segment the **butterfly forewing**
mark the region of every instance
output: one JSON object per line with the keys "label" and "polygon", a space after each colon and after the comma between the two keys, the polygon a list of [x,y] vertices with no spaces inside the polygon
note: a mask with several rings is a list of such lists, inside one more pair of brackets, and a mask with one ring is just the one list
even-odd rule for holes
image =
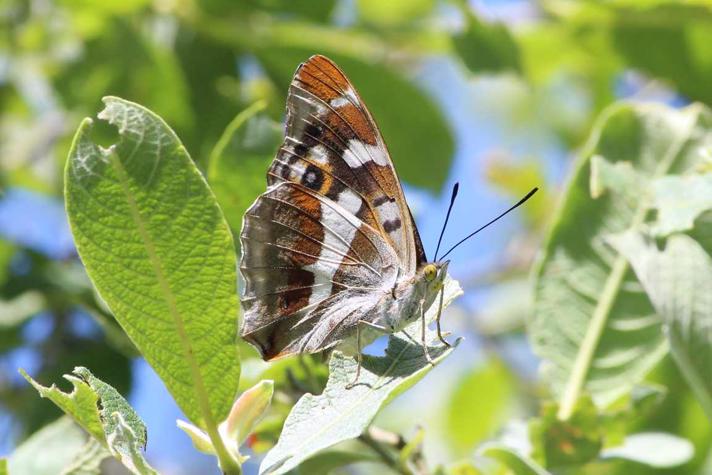
{"label": "butterfly forewing", "polygon": [[287,119],[286,138],[268,174],[269,184],[286,180],[300,183],[335,201],[342,202],[345,208],[385,236],[397,253],[403,274],[411,274],[425,258],[417,231],[412,221],[399,181],[382,137],[371,115],[351,83],[335,64],[323,56],[314,56],[299,67],[291,84],[287,104]]}

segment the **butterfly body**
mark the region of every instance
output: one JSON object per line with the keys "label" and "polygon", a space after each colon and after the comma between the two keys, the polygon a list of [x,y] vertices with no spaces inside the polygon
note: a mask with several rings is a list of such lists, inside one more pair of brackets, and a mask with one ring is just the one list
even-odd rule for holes
{"label": "butterfly body", "polygon": [[313,353],[336,347],[353,354],[380,334],[396,332],[418,317],[432,304],[445,278],[448,263],[428,263],[416,228],[385,144],[372,117],[353,86],[339,68],[324,56],[313,56],[297,69],[289,91],[285,139],[267,173],[268,188],[245,213],[240,239],[242,251],[240,269],[245,284],[241,298],[244,316],[240,335],[259,349],[264,359],[270,360],[298,353]]}

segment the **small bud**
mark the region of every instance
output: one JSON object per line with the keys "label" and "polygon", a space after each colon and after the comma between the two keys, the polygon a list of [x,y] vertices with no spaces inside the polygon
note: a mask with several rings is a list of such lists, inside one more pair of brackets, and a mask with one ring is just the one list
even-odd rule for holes
{"label": "small bud", "polygon": [[215,451],[208,435],[202,430],[190,423],[181,420],[177,420],[177,426],[187,434],[191,439],[195,448],[204,453],[215,455]]}
{"label": "small bud", "polygon": [[219,429],[223,437],[233,441],[238,446],[242,444],[258,422],[261,420],[270,404],[273,395],[274,387],[273,381],[269,380],[262,380],[254,386],[241,394],[234,404],[226,420],[220,425]]}

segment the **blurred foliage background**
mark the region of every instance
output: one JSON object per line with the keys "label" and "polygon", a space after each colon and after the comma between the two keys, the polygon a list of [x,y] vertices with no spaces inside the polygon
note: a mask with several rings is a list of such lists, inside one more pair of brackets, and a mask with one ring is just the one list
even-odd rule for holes
{"label": "blurred foliage background", "polygon": [[[695,100],[712,106],[712,8],[708,1],[638,0],[577,1],[557,0],[43,0],[0,0],[0,367],[0,456],[8,453],[33,432],[60,415],[56,408],[39,399],[15,370],[21,365],[39,381],[56,381],[76,365],[90,365],[94,374],[126,394],[150,427],[148,458],[165,473],[210,473],[214,461],[187,449],[191,443],[175,429],[176,410],[155,375],[138,356],[106,308],[97,299],[76,255],[62,208],[62,171],[72,135],[81,119],[101,109],[100,97],[113,94],[143,104],[160,115],[174,128],[210,181],[235,231],[246,203],[231,203],[229,191],[237,186],[257,193],[264,188],[264,155],[280,137],[288,82],[297,65],[313,53],[326,54],[345,70],[372,111],[386,139],[428,250],[432,253],[452,183],[459,180],[463,191],[448,234],[450,241],[481,224],[536,184],[543,190],[520,214],[453,255],[452,273],[464,286],[467,294],[449,314],[444,326],[468,339],[446,363],[379,417],[378,424],[404,434],[415,434],[414,412],[426,429],[425,454],[433,462],[451,462],[468,456],[479,443],[500,431],[509,420],[539,414],[538,399],[547,391],[537,380],[537,361],[524,336],[524,320],[529,310],[527,276],[572,161],[601,110],[617,100],[655,101],[679,107]],[[667,473],[710,473],[711,426],[668,356],[647,379],[670,389],[661,404],[630,422],[638,430],[663,430],[689,438],[698,450],[690,462]],[[231,180],[219,157],[237,146],[257,156],[252,172]],[[233,135],[237,114],[258,101],[264,123]],[[620,461],[592,468],[589,473],[649,473],[651,469]],[[262,369],[253,352],[244,348],[244,386]],[[269,370],[274,378],[285,380],[291,373],[279,365]]]}

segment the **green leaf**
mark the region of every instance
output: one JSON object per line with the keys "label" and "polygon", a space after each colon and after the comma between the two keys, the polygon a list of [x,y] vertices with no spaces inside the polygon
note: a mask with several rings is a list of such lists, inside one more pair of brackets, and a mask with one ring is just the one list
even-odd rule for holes
{"label": "green leaf", "polygon": [[[210,184],[234,234],[239,235],[244,213],[258,195],[265,191],[265,179],[267,171],[283,138],[284,133],[282,128],[263,113],[267,103],[257,102],[238,114],[228,126],[210,155],[208,178]],[[240,242],[235,239],[235,246]]]}
{"label": "green leaf", "polygon": [[431,98],[405,78],[383,65],[366,62],[349,55],[325,49],[322,44],[311,48],[295,48],[285,44],[278,47],[261,48],[257,53],[267,72],[285,92],[297,66],[316,52],[323,52],[344,70],[372,113],[383,135],[400,177],[409,184],[438,191],[446,180],[454,152],[453,136],[441,111]]}
{"label": "green leaf", "polygon": [[27,291],[8,300],[0,299],[0,330],[2,330],[18,326],[45,308],[45,303],[43,295],[39,292],[33,291]]}
{"label": "green leaf", "polygon": [[623,104],[609,109],[600,118],[569,182],[535,272],[534,311],[529,322],[529,335],[535,352],[544,359],[544,372],[560,402],[559,417],[565,419],[571,415],[574,405],[582,392],[589,392],[597,404],[605,406],[630,390],[668,350],[660,329],[661,322],[647,297],[641,293],[633,272],[629,270],[626,259],[605,244],[605,237],[642,224],[648,209],[646,189],[651,181],[669,173],[690,170],[704,159],[704,149],[712,144],[711,113],[703,107],[693,106],[680,110],[660,106]]}
{"label": "green leaf", "polygon": [[465,30],[453,37],[453,43],[455,50],[469,70],[474,73],[496,73],[509,72],[520,73],[522,68],[517,44],[506,26],[501,23],[485,23],[474,15],[468,8],[467,13],[467,25]]}
{"label": "green leaf", "polygon": [[550,475],[550,473],[530,458],[507,446],[502,444],[492,442],[483,445],[478,451],[478,455],[488,457],[497,460],[508,468],[515,475]]}
{"label": "green leaf", "polygon": [[[490,360],[470,373],[458,378],[458,382],[451,396],[447,411],[446,425],[449,442],[462,451],[469,451],[478,443],[494,434],[505,420],[508,411],[511,407],[514,390],[512,378],[505,366],[497,360]],[[473,398],[473,394],[477,394],[477,399]]]}
{"label": "green leaf", "polygon": [[557,414],[558,408],[556,404],[548,403],[543,406],[541,416],[531,421],[529,425],[529,433],[533,448],[532,456],[538,461],[542,462],[547,468],[572,467],[593,461],[598,455],[603,446],[604,434],[598,411],[590,398],[582,397],[577,401],[572,413],[567,420],[561,420]]}
{"label": "green leaf", "polygon": [[[357,384],[349,389],[345,387],[355,379],[357,363],[354,358],[348,357],[337,351],[333,353],[330,362],[330,375],[326,387],[321,395],[304,394],[295,405],[286,420],[277,445],[266,455],[260,467],[260,473],[278,474],[287,472],[318,451],[338,443],[358,436],[365,430],[382,407],[424,377],[432,368],[425,358],[422,346],[418,340],[413,341],[406,334],[419,338],[420,332],[420,322],[415,322],[403,332],[390,337],[385,356],[379,357],[364,355],[362,368]],[[430,354],[437,363],[447,356],[453,350],[438,344],[437,336],[430,330],[427,335]],[[461,292],[458,283],[448,279],[445,288],[444,306],[449,305]],[[437,302],[427,311],[428,322],[433,320],[437,312]]]}
{"label": "green leaf", "polygon": [[387,1],[375,0],[356,0],[356,8],[360,18],[367,23],[390,28],[417,20],[427,16],[433,9],[435,5],[435,0],[391,0]]}
{"label": "green leaf", "polygon": [[62,391],[54,384],[50,387],[43,386],[31,378],[24,370],[20,369],[22,376],[36,388],[42,398],[48,398],[73,419],[90,434],[99,441],[106,442],[105,435],[99,410],[99,396],[82,378],[69,374],[63,375],[73,386],[72,393],[66,393]]}
{"label": "green leaf", "polygon": [[351,452],[336,450],[327,450],[319,453],[303,462],[297,467],[292,470],[289,474],[298,475],[328,475],[334,472],[335,470],[352,464],[364,462],[380,462],[379,458],[364,452]]}
{"label": "green leaf", "polygon": [[600,456],[604,459],[623,459],[632,461],[656,468],[669,468],[681,465],[689,461],[694,456],[694,446],[686,439],[666,433],[651,432],[649,433],[639,433],[627,436],[622,446],[605,449]]}
{"label": "green leaf", "polygon": [[145,432],[142,432],[140,427],[136,427],[134,424],[127,422],[121,412],[116,411],[110,415],[106,424],[105,429],[111,427],[111,431],[108,435],[108,445],[112,454],[118,459],[133,473],[139,475],[157,475],[158,473],[148,464],[143,455],[142,450],[145,446]]}
{"label": "green leaf", "polygon": [[668,176],[660,178],[653,183],[653,205],[658,211],[657,221],[654,229],[654,233],[661,236],[665,236],[674,232],[687,231],[693,228],[695,219],[706,211],[712,209],[712,174],[708,173],[703,175],[673,176]]}
{"label": "green leaf", "polygon": [[7,469],[8,460],[5,458],[0,458],[0,475],[8,475],[8,467]]}
{"label": "green leaf", "polygon": [[36,382],[20,369],[23,376],[36,388],[42,397],[47,397],[70,416],[96,440],[104,446],[133,473],[140,475],[156,473],[145,461],[141,452],[145,447],[147,440],[147,432],[144,423],[124,398],[112,387],[92,375],[88,368],[78,367],[73,370],[73,375],[64,375],[64,378],[71,382],[74,387],[72,393],[64,393],[54,385],[45,387]]}
{"label": "green leaf", "polygon": [[29,474],[36,475],[55,475],[62,472],[66,467],[70,467],[74,459],[80,455],[88,438],[86,432],[73,422],[71,418],[65,416],[47,425],[32,435],[19,446],[9,458],[7,464],[8,472],[13,475]]}
{"label": "green leaf", "polygon": [[65,194],[67,212],[79,253],[95,286],[133,342],[157,372],[182,410],[192,421],[217,435],[216,422],[227,415],[236,393],[240,367],[235,342],[237,319],[236,260],[231,233],[209,188],[173,131],[155,114],[137,104],[108,96],[104,100],[106,107],[98,116],[119,128],[119,141],[107,149],[97,145],[90,136],[91,119],[84,119],[75,137],[66,167]]}
{"label": "green leaf", "polygon": [[712,258],[698,243],[687,235],[675,234],[668,238],[663,249],[659,249],[655,242],[640,233],[631,231],[611,238],[617,249],[627,257],[658,312],[666,321],[666,330],[673,356],[695,393],[707,415],[712,421],[712,379],[710,371],[712,367],[712,292]]}
{"label": "green leaf", "polygon": [[80,377],[93,391],[99,397],[100,407],[100,414],[104,432],[107,438],[112,434],[116,433],[117,429],[113,414],[117,413],[121,415],[127,425],[136,433],[136,438],[141,447],[145,447],[147,440],[147,431],[145,425],[139,416],[126,400],[111,386],[94,376],[87,368],[82,367],[78,367],[74,369],[73,373]]}
{"label": "green leaf", "polygon": [[612,14],[610,19],[612,44],[629,65],[654,77],[671,82],[680,93],[692,99],[712,104],[712,94],[705,84],[712,82],[712,63],[709,61],[712,41],[712,10],[709,4],[701,5],[686,5],[682,2],[670,0],[655,5],[643,6],[634,3],[611,9]]}
{"label": "green leaf", "polygon": [[61,475],[101,475],[101,463],[107,458],[112,456],[111,452],[100,442],[93,438],[89,438],[85,445],[79,450],[74,459],[69,465],[64,468]]}

